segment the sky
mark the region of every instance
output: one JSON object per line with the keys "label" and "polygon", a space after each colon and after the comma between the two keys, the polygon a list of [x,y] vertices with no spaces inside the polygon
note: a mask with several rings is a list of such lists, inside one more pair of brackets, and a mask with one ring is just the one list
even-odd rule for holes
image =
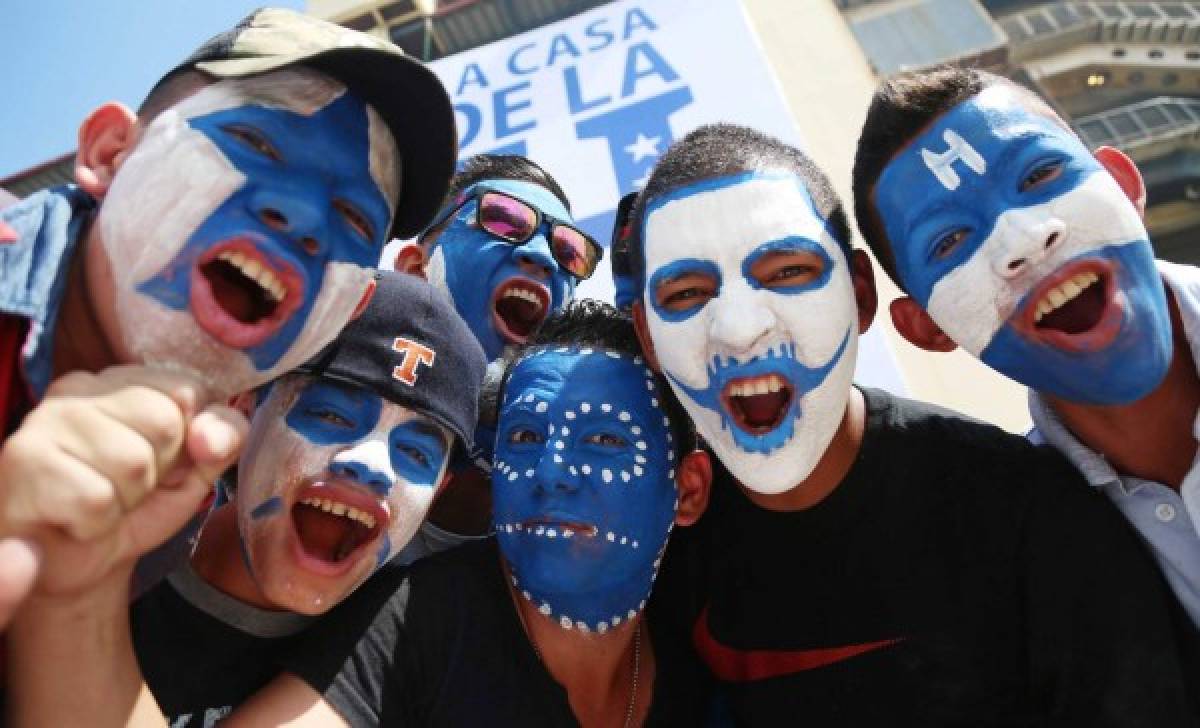
{"label": "sky", "polygon": [[[206,39],[230,27],[266,0],[8,0],[0,3],[0,27],[4,28],[0,69],[0,92],[6,97],[0,105],[0,179],[74,150],[78,125],[93,108],[112,99],[135,108],[161,75],[184,59]],[[269,4],[303,9],[305,0],[270,0]]]}

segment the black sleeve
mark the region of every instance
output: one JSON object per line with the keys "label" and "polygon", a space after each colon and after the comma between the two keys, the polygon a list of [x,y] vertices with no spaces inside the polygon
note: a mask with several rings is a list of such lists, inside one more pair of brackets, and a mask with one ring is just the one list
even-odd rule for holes
{"label": "black sleeve", "polygon": [[1182,642],[1195,637],[1177,632],[1172,595],[1156,565],[1131,526],[1102,492],[1085,484],[1078,474],[1058,453],[1044,447],[1036,464],[1042,466],[1031,474],[1035,486],[1023,541],[1027,563],[1025,590],[1031,693],[1064,725],[1162,728],[1200,725],[1189,697],[1188,681],[1180,658]]}
{"label": "black sleeve", "polygon": [[407,612],[411,585],[406,570],[386,566],[323,618],[282,661],[282,669],[295,675],[311,686],[351,725],[380,725],[386,717],[389,727],[413,724],[409,713],[410,701],[399,699],[413,687],[410,668],[413,661],[408,653]]}

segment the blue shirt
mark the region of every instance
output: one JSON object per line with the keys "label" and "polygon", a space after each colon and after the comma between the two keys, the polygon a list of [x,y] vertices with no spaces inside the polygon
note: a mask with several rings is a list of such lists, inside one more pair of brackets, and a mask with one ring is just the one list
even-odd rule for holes
{"label": "blue shirt", "polygon": [[[1037,393],[1029,390],[1029,409],[1036,428],[1028,435],[1032,441],[1049,443],[1062,452],[1083,475],[1089,484],[1104,491],[1136,529],[1150,548],[1173,591],[1196,625],[1200,626],[1200,480],[1200,452],[1185,477],[1178,492],[1164,484],[1118,473],[1103,456],[1079,442]],[[1200,269],[1158,261],[1159,271],[1174,295],[1180,312],[1185,334],[1195,361],[1200,362]],[[1200,441],[1200,412],[1193,424],[1193,435]]]}
{"label": "blue shirt", "polygon": [[95,200],[72,184],[41,191],[9,207],[0,210],[0,219],[17,233],[17,240],[0,245],[0,311],[29,319],[30,327],[22,352],[24,377],[36,399],[41,400],[49,383],[52,372],[54,330],[61,302],[66,290],[71,257],[96,205]]}

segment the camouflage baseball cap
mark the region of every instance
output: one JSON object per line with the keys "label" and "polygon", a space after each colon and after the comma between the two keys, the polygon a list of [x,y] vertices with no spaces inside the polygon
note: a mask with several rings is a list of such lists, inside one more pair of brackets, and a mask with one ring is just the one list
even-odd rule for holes
{"label": "camouflage baseball cap", "polygon": [[341,81],[347,88],[379,113],[393,133],[401,156],[402,180],[391,237],[411,238],[424,228],[440,207],[454,169],[457,152],[457,138],[453,108],[443,86],[433,72],[388,41],[284,8],[262,8],[249,15],[234,27],[210,39],[159,81],[155,88],[179,72],[195,69],[220,79],[244,77],[298,65],[309,67]]}

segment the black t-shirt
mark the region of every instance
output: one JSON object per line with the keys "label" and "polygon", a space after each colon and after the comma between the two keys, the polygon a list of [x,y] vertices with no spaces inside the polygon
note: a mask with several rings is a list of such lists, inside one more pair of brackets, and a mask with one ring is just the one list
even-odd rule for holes
{"label": "black t-shirt", "polygon": [[222,593],[205,582],[187,566],[148,591],[131,606],[131,627],[134,646],[145,680],[172,728],[208,728],[280,673],[279,659],[314,618],[291,613],[265,611],[242,603]]}
{"label": "black t-shirt", "polygon": [[756,507],[719,465],[708,515],[675,545],[674,564],[707,574],[692,629],[697,651],[717,677],[721,701],[738,724],[832,726],[1198,726],[1187,693],[1200,688],[1183,675],[1168,589],[1131,529],[1103,495],[1086,486],[1058,453],[941,409],[866,389],[867,425],[861,451],[841,484],[818,505],[800,512],[773,512]]}
{"label": "black t-shirt", "polygon": [[[306,635],[302,648],[284,666],[319,692],[352,725],[523,726],[578,726],[563,688],[546,672],[525,635],[503,577],[496,540],[489,537],[426,558],[408,569],[386,566]],[[697,684],[702,672],[687,648],[687,639],[659,626],[652,606],[646,617],[658,664],[653,699],[646,725],[669,726],[696,725],[704,705],[696,696],[706,693]]]}

